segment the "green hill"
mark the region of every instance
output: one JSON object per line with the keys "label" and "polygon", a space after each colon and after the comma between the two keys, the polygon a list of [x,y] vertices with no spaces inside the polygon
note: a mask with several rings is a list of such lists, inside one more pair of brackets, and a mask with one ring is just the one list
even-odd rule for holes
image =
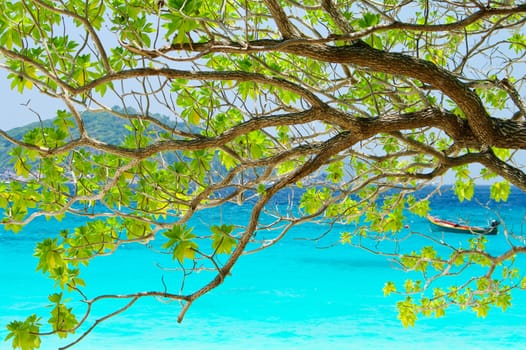
{"label": "green hill", "polygon": [[[113,144],[120,144],[130,131],[124,127],[130,123],[108,112],[84,112],[82,115],[86,129],[91,136],[105,142]],[[33,129],[43,127],[51,127],[54,119],[44,120],[45,121],[31,123],[22,127],[18,127],[7,131],[9,135],[18,140],[22,140],[24,134]],[[12,168],[9,152],[13,148],[13,144],[6,140],[0,137],[0,173]],[[156,116],[165,122],[168,121],[168,117],[160,117]],[[78,135],[78,130],[73,130],[74,137]]]}

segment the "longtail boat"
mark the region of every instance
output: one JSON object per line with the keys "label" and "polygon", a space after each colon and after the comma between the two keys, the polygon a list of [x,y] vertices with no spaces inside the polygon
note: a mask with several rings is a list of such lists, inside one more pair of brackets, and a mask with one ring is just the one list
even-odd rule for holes
{"label": "longtail boat", "polygon": [[492,220],[489,227],[472,226],[451,221],[442,219],[429,215],[427,217],[431,225],[432,231],[455,233],[465,234],[484,235],[496,235],[498,232],[498,228],[499,222],[496,220]]}

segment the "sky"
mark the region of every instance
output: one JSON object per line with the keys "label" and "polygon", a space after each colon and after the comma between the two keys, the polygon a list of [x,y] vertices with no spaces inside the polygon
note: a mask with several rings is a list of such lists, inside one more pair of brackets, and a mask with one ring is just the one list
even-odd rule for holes
{"label": "sky", "polygon": [[31,109],[37,112],[44,119],[48,119],[54,117],[57,109],[64,109],[64,105],[59,101],[51,98],[32,90],[25,90],[22,94],[9,88],[9,84],[6,72],[0,71],[0,94],[1,98],[0,121],[0,129],[6,131],[13,128],[25,125],[29,123],[39,121],[38,117]]}

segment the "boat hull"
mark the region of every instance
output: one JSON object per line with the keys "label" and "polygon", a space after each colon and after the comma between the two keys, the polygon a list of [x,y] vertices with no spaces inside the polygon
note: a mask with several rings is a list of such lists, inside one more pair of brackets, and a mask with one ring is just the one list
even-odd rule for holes
{"label": "boat hull", "polygon": [[483,235],[496,235],[498,232],[498,226],[496,225],[488,227],[481,227],[464,225],[449,221],[440,219],[432,216],[428,216],[427,218],[429,221],[432,230],[438,232],[442,232],[462,234]]}

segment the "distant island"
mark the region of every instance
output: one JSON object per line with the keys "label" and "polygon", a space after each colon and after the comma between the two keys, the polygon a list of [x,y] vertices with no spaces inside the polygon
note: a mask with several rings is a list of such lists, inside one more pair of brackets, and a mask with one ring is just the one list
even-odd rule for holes
{"label": "distant island", "polygon": [[[130,124],[123,119],[116,116],[109,112],[91,112],[87,111],[82,113],[82,117],[86,129],[91,136],[103,142],[114,144],[120,144],[130,131],[124,127]],[[0,174],[12,173],[12,166],[10,152],[14,145],[0,136]],[[40,122],[35,122],[6,131],[10,136],[18,140],[22,140],[24,135],[32,129],[44,127],[52,127],[54,119],[47,119]],[[154,116],[164,122],[170,123],[167,116]],[[78,136],[78,131],[74,129],[72,132],[73,136]],[[114,106],[114,110],[123,111]],[[136,113],[132,110],[128,110],[129,113]]]}

